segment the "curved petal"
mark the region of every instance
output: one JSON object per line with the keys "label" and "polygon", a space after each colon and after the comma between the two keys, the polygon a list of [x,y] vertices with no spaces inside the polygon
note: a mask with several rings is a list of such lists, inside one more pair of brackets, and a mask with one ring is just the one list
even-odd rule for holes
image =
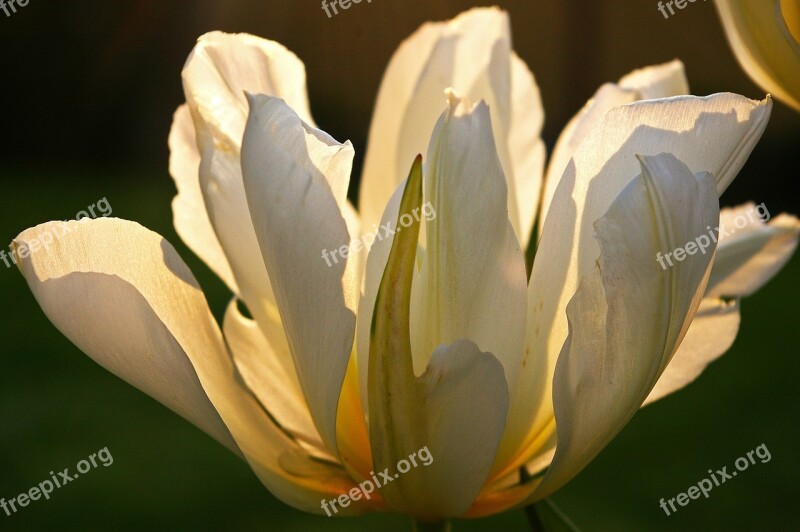
{"label": "curved petal", "polygon": [[568,306],[569,334],[559,357],[554,376],[553,391],[558,438],[556,453],[552,463],[532,499],[545,498],[571,479],[605,447],[639,409],[682,340],[699,305],[710,272],[713,243],[707,253],[694,255],[666,270],[661,269],[654,257],[663,250],[675,249],[692,240],[719,217],[715,180],[709,173],[693,175],[688,167],[669,154],[641,158],[642,173],[627,185],[605,215],[594,223],[600,254],[592,270],[583,276],[579,288]]}
{"label": "curved petal", "polygon": [[431,139],[424,179],[424,199],[432,214],[424,217],[425,253],[418,260],[411,301],[411,336],[415,373],[421,374],[438,345],[451,343],[463,338],[471,340],[483,351],[491,352],[503,365],[509,390],[513,392],[522,357],[525,321],[527,278],[523,254],[508,219],[506,185],[493,141],[489,110],[483,101],[472,107],[451,94],[448,109],[442,116]]}
{"label": "curved petal", "polygon": [[738,332],[740,320],[739,303],[735,301],[728,302],[720,299],[704,298],[680,346],[642,406],[652,403],[684,387],[696,379],[709,364],[721,356],[732,346]]}
{"label": "curved petal", "polygon": [[[384,237],[384,230],[379,228],[374,241],[368,252],[366,265],[364,271],[362,295],[359,304],[357,322],[357,362],[359,370],[359,384],[361,400],[367,418],[369,408],[368,381],[369,353],[375,304],[395,236],[387,233]],[[388,202],[379,227],[392,228],[394,223],[400,218],[400,204],[407,184],[405,180],[397,189]],[[417,254],[425,252],[418,249]]]}
{"label": "curved petal", "polygon": [[637,100],[658,99],[689,94],[689,87],[683,63],[676,59],[669,62],[637,69],[622,77],[617,83],[620,88],[637,91]]}
{"label": "curved petal", "polygon": [[277,308],[271,282],[259,250],[258,243],[245,192],[240,161],[240,151],[238,146],[227,149],[219,149],[216,138],[206,132],[198,132],[198,141],[201,153],[200,184],[210,219],[231,266],[240,290],[238,294],[252,314],[276,352],[281,363],[287,372],[291,370],[293,364]]}
{"label": "curved petal", "polygon": [[764,204],[757,206],[753,202],[731,209],[723,209],[720,217],[719,244],[709,284],[709,296],[746,297],[757,291],[779,271],[791,257],[797,246],[800,229],[800,220],[791,215],[781,214],[766,224],[764,219],[770,216]]}
{"label": "curved petal", "polygon": [[244,301],[273,348],[284,372],[294,373],[294,365],[277,308],[269,277],[258,247],[258,243],[248,207],[240,166],[240,151],[248,110],[245,91],[266,93],[282,98],[310,123],[305,84],[305,68],[297,57],[278,43],[245,34],[228,34],[213,32],[201,37],[188,59],[182,73],[185,96],[195,127],[195,139],[200,156],[199,185],[210,222],[231,268],[240,298]]}
{"label": "curved petal", "polygon": [[[463,514],[478,494],[489,472],[505,423],[508,406],[508,397],[502,365],[490,354],[481,352],[474,343],[464,340],[438,347],[421,377],[415,377],[411,352],[409,311],[420,222],[413,222],[394,239],[375,305],[370,342],[369,386],[370,432],[375,471],[400,471],[399,462],[426,450],[432,461],[395,477],[379,489],[393,509],[410,514],[421,520],[434,521]],[[422,196],[422,157],[418,157],[409,177],[400,207],[402,213],[420,207]]]}
{"label": "curved petal", "polygon": [[[523,247],[527,246],[537,214],[543,184],[546,150],[541,134],[544,123],[544,111],[538,86],[528,66],[512,51],[511,70],[511,100],[510,123],[508,130],[508,164],[504,163],[503,153],[499,152],[503,168],[509,169],[505,172],[516,200],[516,209],[519,221],[511,220],[517,239]],[[509,208],[510,213],[515,211]]]}
{"label": "curved petal", "polygon": [[338,143],[326,134],[305,124],[282,100],[264,95],[250,96],[251,111],[243,141],[241,161],[248,203],[260,249],[274,289],[275,297],[302,389],[320,435],[330,451],[337,456],[336,429],[337,406],[355,334],[355,316],[359,293],[359,280],[354,277],[358,262],[345,258],[332,263],[324,258],[327,250],[348,246],[350,238],[342,212],[353,156],[352,145]]}
{"label": "curved petal", "polygon": [[308,445],[317,450],[325,449],[314,424],[295,372],[287,372],[277,359],[274,350],[256,323],[242,315],[234,299],[229,305],[225,315],[223,329],[233,360],[245,383],[262,405],[282,428],[295,439]]}
{"label": "curved petal", "polygon": [[[176,254],[167,260],[157,245],[159,237],[134,223],[111,218],[101,223],[51,222],[24,231],[14,241],[20,269],[37,301],[51,322],[78,347],[100,365],[185,418],[238,454],[238,449],[224,424],[209,400],[185,351],[194,349],[201,353],[220,348],[214,336],[199,334],[187,345],[181,344],[178,328],[190,328],[195,319],[197,328],[214,330],[203,311],[205,302],[197,287],[184,287],[180,278],[167,270],[169,281],[174,285],[158,291],[157,296],[167,301],[148,302],[149,291],[155,291],[159,280],[154,276],[160,268],[166,270],[172,261],[180,261]],[[112,252],[121,246],[126,252],[146,254],[138,260],[142,266],[141,283],[147,282],[149,286],[141,288],[117,272],[121,259]],[[172,296],[181,296],[187,290],[199,308],[179,321],[174,304],[160,310]],[[42,242],[52,241],[51,248],[37,250]]]}
{"label": "curved petal", "polygon": [[185,96],[195,121],[201,120],[214,126],[221,137],[236,145],[240,145],[248,114],[248,107],[244,92],[272,95],[283,99],[307,123],[313,124],[310,114],[306,89],[306,77],[304,64],[293,53],[277,42],[246,34],[228,34],[221,32],[210,32],[200,37],[186,62],[182,74]]}
{"label": "curved petal", "polygon": [[[758,290],[775,275],[789,259],[796,248],[800,224],[795,217],[783,214],[775,218],[768,225],[763,221],[770,216],[764,204],[758,205],[750,203],[738,207],[721,211],[719,229],[719,241],[705,297],[686,337],[645,403],[649,404],[687,385],[699,376],[705,368],[729,349],[735,340],[740,321],[739,308],[739,298],[748,296]],[[722,300],[722,296],[736,299],[732,301]]]}
{"label": "curved petal", "polygon": [[[54,222],[24,231],[15,242],[22,272],[36,298],[52,322],[74,343],[104,367],[154,397],[198,425],[235,451],[239,449],[266,487],[285,503],[306,511],[321,513],[320,498],[332,498],[355,486],[340,467],[311,460],[300,447],[278,429],[239,378],[227,352],[223,338],[194,277],[172,247],[163,238],[133,222],[109,218],[66,223]],[[46,252],[33,252],[34,240],[43,241],[47,234],[58,237]],[[362,501],[346,509],[346,513],[359,513],[378,501]]]}
{"label": "curved petal", "polygon": [[795,109],[800,111],[800,0],[764,0],[757,2],[742,0],[716,0],[716,5],[729,43],[738,61],[747,74],[758,84],[777,98]]}
{"label": "curved petal", "polygon": [[746,160],[765,128],[771,111],[771,101],[756,102],[734,94],[719,94],[701,98],[688,96],[637,102],[612,109],[590,133],[576,151],[554,196],[534,262],[529,284],[526,359],[517,391],[528,396],[521,401],[529,406],[524,411],[510,414],[510,429],[526,432],[516,463],[523,463],[535,449],[529,449],[531,441],[546,439],[543,434],[552,419],[551,392],[553,369],[567,334],[566,305],[575,293],[580,279],[593,270],[599,250],[594,235],[593,222],[604,214],[619,193],[638,172],[635,154],[650,155],[661,152],[672,153],[694,172],[707,171],[716,177],[718,194],[730,183]]}
{"label": "curved petal", "polygon": [[591,131],[603,118],[607,112],[615,107],[637,101],[637,93],[629,89],[624,89],[615,84],[607,83],[600,87],[579,113],[574,116],[563,130],[555,146],[548,165],[543,193],[541,209],[539,215],[539,230],[540,236],[557,187],[560,182],[571,159],[575,152]]}
{"label": "curved petal", "polygon": [[680,60],[674,60],[668,63],[650,66],[633,71],[619,80],[617,84],[607,83],[600,87],[579,113],[572,118],[559,137],[550,160],[547,170],[539,220],[539,233],[541,233],[552,198],[570,160],[580,144],[586,138],[593,127],[599,123],[612,108],[639,100],[664,98],[689,94],[689,89],[683,64]]}
{"label": "curved petal", "polygon": [[502,366],[492,354],[480,351],[475,344],[467,340],[460,340],[451,344],[439,346],[432,356],[426,369],[416,382],[422,391],[419,398],[426,406],[427,446],[436,463],[423,470],[418,479],[408,478],[410,497],[405,499],[418,515],[428,515],[432,517],[459,516],[465,513],[475,499],[489,474],[505,425],[509,398]]}
{"label": "curved petal", "polygon": [[497,8],[476,8],[463,13],[451,21],[425,24],[399,47],[386,70],[378,96],[370,132],[360,193],[360,211],[366,227],[377,224],[387,202],[399,184],[406,178],[408,169],[416,155],[425,152],[428,140],[440,115],[444,90],[452,88],[471,101],[486,100],[491,110],[493,128],[500,160],[508,181],[508,207],[515,232],[521,241],[526,242],[535,212],[540,187],[544,149],[539,138],[544,115],[535,81],[523,62],[512,53],[508,15]]}
{"label": "curved petal", "polygon": [[187,105],[184,104],[175,112],[168,142],[170,151],[169,169],[178,191],[172,203],[174,225],[177,233],[190,249],[202,259],[226,284],[233,293],[238,293],[239,289],[230,266],[213,228],[208,214],[200,185],[199,175],[200,157],[197,146],[194,125]]}

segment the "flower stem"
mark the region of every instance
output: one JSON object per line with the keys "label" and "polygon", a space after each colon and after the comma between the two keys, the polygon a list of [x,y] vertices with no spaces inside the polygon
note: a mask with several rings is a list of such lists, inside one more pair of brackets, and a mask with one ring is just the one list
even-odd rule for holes
{"label": "flower stem", "polygon": [[452,532],[451,522],[449,520],[445,520],[437,522],[423,522],[415,520],[413,526],[413,532]]}
{"label": "flower stem", "polygon": [[580,532],[580,530],[556,505],[552,500],[546,498],[533,505],[526,506],[524,510],[530,526],[533,532],[545,532],[549,530],[553,530],[575,532]]}
{"label": "flower stem", "polygon": [[545,528],[540,517],[539,516],[535,505],[532,504],[525,507],[524,511],[532,532],[545,532]]}

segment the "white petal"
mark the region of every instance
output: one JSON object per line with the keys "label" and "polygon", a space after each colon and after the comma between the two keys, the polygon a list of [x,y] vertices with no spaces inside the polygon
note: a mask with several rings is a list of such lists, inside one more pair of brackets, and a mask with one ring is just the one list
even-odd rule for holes
{"label": "white petal", "polygon": [[248,110],[245,91],[266,93],[283,99],[310,123],[305,84],[305,70],[301,61],[280,44],[249,35],[213,32],[200,37],[183,70],[184,93],[195,125],[197,146],[201,157],[199,173],[200,187],[209,218],[229,263],[239,289],[238,294],[254,317],[273,348],[284,371],[290,373],[294,371],[294,365],[285,336],[267,271],[260,253],[243,186],[240,163],[240,149]]}
{"label": "white petal", "polygon": [[[705,297],[685,339],[645,403],[649,404],[687,385],[699,376],[705,368],[729,349],[735,340],[740,321],[738,297],[749,296],[760,288],[776,274],[789,259],[796,247],[800,223],[796,218],[783,214],[766,224],[761,220],[768,218],[769,214],[764,204],[758,206],[749,203],[732,209],[723,209],[720,216],[719,241]],[[718,296],[737,298],[733,301],[721,300]],[[710,232],[706,240],[710,240],[714,235]]]}
{"label": "white petal", "polygon": [[800,111],[800,5],[797,0],[762,0],[757,2],[738,0],[716,0],[716,4],[726,35],[738,61],[747,74],[763,88],[771,93],[778,99]]}
{"label": "white petal", "polygon": [[544,112],[538,87],[533,76],[525,62],[512,52],[511,69],[511,110],[508,134],[508,164],[501,158],[506,177],[512,184],[513,194],[516,198],[518,221],[511,220],[518,240],[524,249],[528,244],[539,205],[543,179],[546,154],[545,145],[540,135],[544,122]]}
{"label": "white petal", "polygon": [[579,113],[574,116],[562,132],[556,144],[548,165],[539,220],[539,233],[543,230],[544,223],[557,187],[574,153],[591,131],[605,116],[608,111],[615,107],[637,101],[637,93],[633,90],[621,88],[611,83],[607,83],[600,87]]}
{"label": "white petal", "polygon": [[325,449],[312,419],[295,372],[288,372],[277,359],[277,355],[256,323],[242,315],[234,299],[229,305],[225,315],[223,330],[234,361],[245,382],[259,401],[281,427],[296,439],[319,449]]}
{"label": "white petal", "polygon": [[[396,464],[422,449],[430,453],[431,462],[401,475],[396,474],[393,482],[380,487],[381,492],[394,510],[411,514],[419,519],[432,521],[463,514],[470,506],[484,484],[495,456],[505,422],[508,406],[508,397],[502,365],[490,354],[481,352],[473,342],[462,340],[436,349],[424,374],[416,378],[413,368],[410,333],[410,303],[420,222],[412,222],[406,230],[396,235],[377,297],[370,341],[369,389],[370,433],[375,470],[395,470]],[[400,212],[407,212],[422,204],[422,169],[419,157],[411,171],[400,207]]]}
{"label": "white petal", "polygon": [[377,223],[390,196],[405,178],[415,156],[425,152],[428,140],[440,115],[444,90],[452,88],[471,101],[485,100],[491,109],[493,128],[501,162],[508,180],[508,209],[516,234],[526,243],[535,211],[542,171],[543,149],[539,136],[543,120],[543,113],[535,81],[525,65],[511,51],[510,27],[507,14],[497,8],[480,8],[470,10],[447,22],[425,24],[399,47],[386,70],[378,97],[371,127],[360,193],[360,211],[367,227]]}
{"label": "white petal", "polygon": [[[51,222],[26,230],[15,239],[20,268],[40,306],[53,324],[78,347],[103,367],[152,397],[199,427],[235,452],[237,448],[227,429],[209,400],[187,355],[187,350],[202,353],[221,349],[219,336],[197,283],[185,284],[185,266],[172,248],[157,235],[134,223],[110,218],[91,222]],[[179,315],[177,306],[182,297],[192,302],[184,315]],[[198,333],[190,339],[181,335],[195,327]],[[128,253],[137,258],[135,264],[125,264]],[[167,269],[176,261],[182,270],[173,272]],[[138,278],[130,278],[133,272],[126,271],[139,267]],[[54,242],[47,248],[41,248],[42,242]],[[118,256],[116,250],[124,249],[124,256]],[[161,243],[167,247],[162,257]]]}
{"label": "white petal", "polygon": [[647,67],[635,70],[623,77],[618,82],[619,87],[637,91],[637,100],[657,99],[689,94],[689,88],[683,63],[677,59],[667,63]]}
{"label": "white petal", "polygon": [[565,310],[581,279],[594,268],[594,261],[599,252],[594,236],[593,222],[604,215],[618,194],[638,172],[635,154],[651,155],[663,152],[672,153],[694,172],[707,171],[716,177],[718,194],[730,183],[744,163],[763,132],[771,111],[771,101],[756,102],[734,94],[719,94],[702,98],[688,96],[638,102],[612,109],[581,143],[568,167],[554,196],[534,262],[529,284],[526,364],[523,368],[518,393],[526,393],[527,410],[510,417],[511,422],[527,430],[526,442],[543,437],[541,433],[552,420],[551,385],[549,378],[568,331]]}
{"label": "white petal", "polygon": [[719,228],[720,241],[709,284],[709,296],[725,296],[730,297],[749,296],[758,290],[775,275],[791,257],[797,246],[800,222],[796,217],[782,214],[765,223],[762,219],[770,216],[764,204],[757,206],[751,202],[733,209],[724,209],[721,214]]}
{"label": "white petal", "polygon": [[200,37],[185,65],[182,75],[186,99],[196,122],[200,119],[216,128],[220,137],[236,145],[240,145],[248,113],[248,108],[244,92],[272,95],[284,99],[306,123],[313,123],[309,112],[304,65],[294,54],[278,43],[246,34],[228,34],[220,32],[210,32]]}
{"label": "white petal", "polygon": [[261,252],[274,289],[275,297],[302,388],[316,425],[327,447],[336,455],[336,418],[338,402],[353,342],[359,287],[353,273],[356,261],[341,259],[335,262],[324,259],[324,252],[348,245],[350,238],[342,213],[345,197],[334,194],[347,188],[340,180],[348,180],[353,153],[350,144],[339,144],[325,134],[306,125],[282,100],[261,95],[250,97],[251,111],[242,147],[242,166],[247,197]]}
{"label": "white petal", "polygon": [[554,149],[547,171],[544,195],[542,199],[542,209],[539,219],[539,232],[541,232],[552,198],[570,160],[580,144],[588,135],[592,128],[600,122],[608,111],[617,106],[644,99],[664,98],[688,94],[689,90],[683,65],[680,61],[676,60],[668,63],[650,66],[633,71],[619,80],[617,84],[607,83],[600,87],[580,112],[573,117],[561,134]]}
{"label": "white petal", "polygon": [[194,125],[187,105],[183,104],[175,113],[169,137],[170,159],[169,166],[171,175],[175,182],[178,192],[172,203],[175,230],[191,250],[197,254],[227,285],[233,293],[238,293],[239,289],[230,266],[213,228],[207,212],[200,185],[199,177],[200,155],[197,148]]}
{"label": "white petal", "polygon": [[[276,426],[237,375],[221,335],[196,280],[170,244],[156,234],[132,222],[103,218],[70,223],[54,222],[25,231],[15,242],[19,256],[26,255],[21,248],[35,249],[34,241],[56,237],[48,250],[38,250],[20,261],[20,268],[44,312],[65,335],[98,363],[178,412],[235,451],[240,450],[265,486],[282,501],[304,511],[321,513],[320,498],[331,499],[355,486],[340,467],[312,460]],[[345,509],[344,513],[363,513],[369,503],[363,500]]]}
{"label": "white petal", "polygon": [[738,301],[728,302],[711,298],[704,298],[680,346],[644,403],[643,406],[656,401],[684,387],[696,379],[710,363],[717,359],[732,346],[739,328],[740,318]]}
{"label": "white petal", "polygon": [[473,108],[451,95],[450,108],[443,114],[431,139],[425,171],[423,200],[433,215],[424,217],[425,253],[418,261],[412,292],[411,317],[411,334],[415,373],[421,374],[437,346],[466,338],[477,344],[479,349],[493,354],[503,365],[510,391],[514,389],[523,352],[527,279],[523,254],[508,219],[505,181],[493,142],[489,110],[482,101]]}
{"label": "white petal", "polygon": [[288,349],[282,348],[286,343],[269,276],[260,252],[245,192],[241,169],[239,147],[230,150],[218,148],[215,136],[201,130],[198,137],[201,154],[200,182],[210,219],[231,266],[240,290],[238,294],[254,317],[271,344],[275,346],[284,366],[288,371],[293,365]]}
{"label": "white petal", "polygon": [[495,457],[503,430],[508,409],[508,395],[502,366],[491,354],[480,351],[473,342],[462,340],[449,345],[440,346],[434,353],[425,372],[418,380],[427,413],[426,419],[429,448],[435,463],[421,471],[420,478],[413,491],[413,506],[426,508],[432,516],[458,516],[466,512],[485,482]]}
{"label": "white petal", "polygon": [[696,253],[664,271],[654,257],[659,251],[683,246],[718,218],[719,213],[714,178],[706,173],[693,176],[689,169],[672,155],[642,158],[642,174],[629,183],[602,218],[594,224],[600,254],[592,270],[582,277],[580,286],[568,307],[569,335],[560,354],[553,381],[553,396],[559,444],[553,462],[533,498],[545,497],[563,485],[595,457],[640,408],[682,340],[699,305],[711,267],[713,245],[704,254]]}

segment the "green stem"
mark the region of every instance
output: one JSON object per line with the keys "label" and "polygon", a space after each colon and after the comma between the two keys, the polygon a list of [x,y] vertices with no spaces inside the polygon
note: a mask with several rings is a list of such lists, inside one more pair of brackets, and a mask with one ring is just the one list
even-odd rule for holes
{"label": "green stem", "polygon": [[452,530],[451,522],[449,520],[445,520],[437,522],[423,522],[415,520],[413,526],[413,532],[451,532]]}
{"label": "green stem", "polygon": [[536,532],[557,531],[580,532],[580,530],[556,505],[551,499],[543,499],[534,505],[530,505],[524,508],[525,513],[532,531]]}
{"label": "green stem", "polygon": [[545,528],[543,523],[536,509],[535,505],[532,504],[525,507],[524,511],[532,532],[545,532]]}

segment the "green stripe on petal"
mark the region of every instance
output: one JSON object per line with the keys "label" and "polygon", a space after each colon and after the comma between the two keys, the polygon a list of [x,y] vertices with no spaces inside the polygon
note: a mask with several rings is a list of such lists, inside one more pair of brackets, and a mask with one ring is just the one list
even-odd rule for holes
{"label": "green stripe on petal", "polygon": [[[424,522],[433,522],[464,514],[478,495],[487,478],[498,450],[508,411],[509,395],[503,366],[495,356],[481,351],[474,342],[462,338],[436,347],[423,374],[415,377],[411,351],[410,304],[419,235],[419,221],[398,231],[394,238],[378,292],[371,324],[368,379],[370,433],[375,471],[384,481],[379,488],[383,497],[394,510],[409,514]],[[399,206],[399,213],[412,212],[422,203],[422,158],[416,157]],[[412,463],[425,456],[431,458],[404,472],[398,463],[404,459]]]}
{"label": "green stripe on petal", "polygon": [[[371,325],[368,380],[370,421],[370,437],[372,444],[373,459],[376,470],[394,466],[397,460],[425,446],[425,437],[421,410],[418,404],[411,352],[410,329],[410,308],[411,290],[420,224],[416,221],[395,236],[377,297]],[[420,155],[414,161],[401,202],[400,212],[409,212],[422,204],[422,159]],[[401,481],[380,490],[389,502],[400,504],[405,483]]]}

